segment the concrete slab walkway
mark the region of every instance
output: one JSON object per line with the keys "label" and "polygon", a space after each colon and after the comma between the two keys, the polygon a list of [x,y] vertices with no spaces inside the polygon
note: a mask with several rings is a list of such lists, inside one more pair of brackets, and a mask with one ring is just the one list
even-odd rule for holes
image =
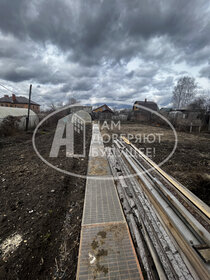
{"label": "concrete slab walkway", "polygon": [[[111,174],[106,156],[102,139],[98,125],[94,123],[89,158],[88,175],[94,176],[86,180],[86,190],[83,215],[77,273],[77,279],[81,280],[98,279],[108,280],[135,279],[143,279],[142,273],[139,265],[133,244],[125,218],[122,209],[114,182],[110,176]],[[108,179],[104,179],[107,174]]]}

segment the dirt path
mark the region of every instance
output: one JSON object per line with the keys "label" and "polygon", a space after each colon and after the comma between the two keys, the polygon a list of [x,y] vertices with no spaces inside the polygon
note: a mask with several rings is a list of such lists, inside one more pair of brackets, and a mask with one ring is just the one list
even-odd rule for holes
{"label": "dirt path", "polygon": [[[23,133],[0,141],[0,244],[8,238],[18,234],[22,238],[19,247],[12,252],[6,255],[0,252],[0,279],[10,280],[15,279],[62,279],[74,279],[76,271],[80,230],[83,206],[85,186],[85,179],[77,178],[62,174],[47,166],[38,158],[33,149],[31,140],[32,134]],[[66,168],[68,170],[86,175],[87,169],[88,157],[80,159],[66,158],[61,150],[59,158],[52,160],[55,165]],[[37,145],[44,156],[48,156],[54,131],[43,131],[41,135],[37,138]],[[91,128],[87,130],[86,141],[87,155],[91,136]]]}

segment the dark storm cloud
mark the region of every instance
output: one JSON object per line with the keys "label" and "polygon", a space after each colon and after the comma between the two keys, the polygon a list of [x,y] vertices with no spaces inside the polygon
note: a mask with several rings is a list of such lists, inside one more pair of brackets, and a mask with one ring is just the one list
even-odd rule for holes
{"label": "dark storm cloud", "polygon": [[200,71],[200,75],[201,77],[205,77],[209,79],[210,81],[210,65],[203,67]]}
{"label": "dark storm cloud", "polygon": [[90,91],[88,90],[92,89],[92,84],[91,80],[87,79],[86,80],[74,81],[70,84],[65,84],[62,88],[61,90],[64,92],[77,91]]}
{"label": "dark storm cloud", "polygon": [[[63,50],[67,51],[71,49],[73,52],[71,58],[76,60],[81,59],[82,62],[95,63],[104,56],[110,58],[125,58],[135,54],[147,44],[141,38],[146,39],[156,36],[167,35],[173,42],[182,48],[186,48],[186,52],[194,50],[199,50],[206,46],[210,39],[208,35],[209,31],[209,18],[206,12],[208,1],[200,0],[201,1],[193,0],[189,1],[175,0],[171,1],[123,0],[114,1],[110,0],[102,1],[95,0],[83,1],[58,1],[54,0],[36,1],[17,0],[13,1],[0,0],[0,18],[1,30],[19,37],[29,37],[44,44],[48,41],[58,46]],[[137,43],[141,43],[139,47]]]}
{"label": "dark storm cloud", "polygon": [[20,82],[28,80],[30,80],[33,82],[37,82],[43,84],[52,83],[52,84],[56,84],[64,81],[61,77],[58,82],[58,79],[51,79],[50,69],[49,65],[47,65],[44,63],[31,59],[25,61],[23,58],[22,62],[19,58],[19,60],[15,59],[13,61],[9,60],[2,59],[2,64],[6,65],[5,66],[4,68],[0,68],[0,77],[3,79],[10,81],[16,82]]}
{"label": "dark storm cloud", "polygon": [[[66,0],[59,1],[55,0],[15,0],[11,1],[5,0],[0,0],[0,79],[15,82],[31,81],[44,86],[49,84],[55,88],[50,88],[55,95],[64,97],[71,93],[77,92],[79,96],[104,96],[118,99],[135,98],[140,98],[150,93],[157,96],[161,92],[165,99],[168,100],[175,80],[172,76],[179,75],[174,71],[170,71],[170,65],[184,62],[188,65],[198,66],[206,63],[210,55],[210,40],[209,33],[210,29],[209,2],[205,0],[193,0],[189,1],[177,0],[164,0],[160,1],[152,0],[85,0],[72,1]],[[203,67],[199,74],[203,77],[208,77],[209,67]],[[48,54],[49,46],[56,48],[56,53]],[[138,65],[131,69],[126,66],[132,61]],[[45,92],[46,96],[51,96]]]}

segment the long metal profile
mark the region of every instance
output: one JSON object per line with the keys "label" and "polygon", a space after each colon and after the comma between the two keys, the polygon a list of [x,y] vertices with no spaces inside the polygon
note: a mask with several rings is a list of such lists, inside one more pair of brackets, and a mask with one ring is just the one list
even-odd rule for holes
{"label": "long metal profile", "polygon": [[[195,270],[199,279],[209,279],[209,263],[207,254],[209,254],[210,235],[208,231],[194,219],[190,213],[188,213],[175,197],[171,194],[158,182],[158,188],[155,188],[152,186],[153,180],[149,180],[149,176],[141,173],[140,170],[140,165],[131,157],[124,151],[122,151],[125,160],[131,168],[135,174],[138,174],[137,178],[140,184],[142,189],[149,198],[152,204],[162,221],[164,226],[167,230],[173,237],[181,251],[187,258],[189,262],[191,267]],[[205,252],[202,256],[202,247]]]}
{"label": "long metal profile", "polygon": [[127,138],[123,137],[122,136],[123,141],[128,144],[137,152],[148,162],[150,163],[150,165],[164,177],[175,187],[184,195],[201,211],[210,219],[210,207],[207,205],[191,192],[186,188],[179,183],[173,178],[164,171],[155,163],[143,153],[132,144]]}

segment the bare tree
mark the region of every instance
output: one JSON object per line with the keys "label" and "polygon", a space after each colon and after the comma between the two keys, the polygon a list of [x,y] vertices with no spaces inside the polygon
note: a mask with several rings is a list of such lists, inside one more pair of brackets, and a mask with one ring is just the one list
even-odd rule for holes
{"label": "bare tree", "polygon": [[73,97],[70,97],[68,100],[67,104],[70,105],[72,105],[78,103],[80,102],[78,101]]}
{"label": "bare tree", "polygon": [[205,97],[199,97],[195,99],[188,105],[188,108],[193,109],[200,109],[205,110],[206,108],[206,103],[207,101]]}
{"label": "bare tree", "polygon": [[75,99],[76,98],[70,97],[65,105],[64,105],[62,101],[55,103],[52,101],[49,107],[50,107],[50,112],[55,111],[58,109],[59,109],[68,105],[72,105],[80,102]]}
{"label": "bare tree", "polygon": [[174,88],[173,93],[173,103],[174,107],[179,108],[186,106],[193,100],[196,92],[197,86],[197,85],[194,78],[186,76],[184,76],[178,80],[177,84]]}
{"label": "bare tree", "polygon": [[210,99],[209,97],[206,101],[205,108],[206,106],[206,111],[210,111]]}
{"label": "bare tree", "polygon": [[56,110],[56,106],[54,102],[51,102],[50,107],[50,111],[52,112]]}
{"label": "bare tree", "polygon": [[207,112],[210,111],[210,91],[208,90],[205,90],[201,91],[199,96],[194,99],[188,106],[188,108],[193,109],[201,109]]}
{"label": "bare tree", "polygon": [[210,111],[210,90],[204,90],[203,93],[205,96],[205,108],[206,112]]}

